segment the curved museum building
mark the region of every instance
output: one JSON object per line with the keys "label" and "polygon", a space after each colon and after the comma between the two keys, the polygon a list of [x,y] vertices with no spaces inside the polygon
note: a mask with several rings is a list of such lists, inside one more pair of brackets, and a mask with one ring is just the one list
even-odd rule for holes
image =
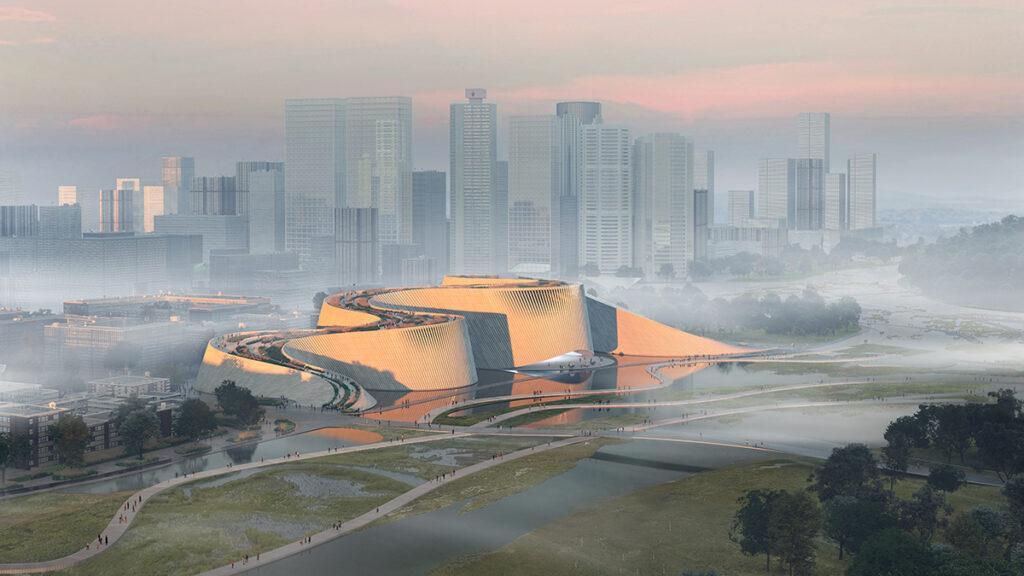
{"label": "curved museum building", "polygon": [[374,406],[373,391],[412,391],[454,389],[475,384],[478,369],[570,370],[596,353],[673,358],[714,358],[744,353],[744,349],[688,334],[586,296],[581,285],[537,279],[447,276],[441,286],[353,291],[332,295],[324,300],[315,329],[235,333],[219,336],[208,343],[196,385],[199,392],[210,393],[225,380],[232,380],[261,397],[282,397],[301,404],[359,411]]}

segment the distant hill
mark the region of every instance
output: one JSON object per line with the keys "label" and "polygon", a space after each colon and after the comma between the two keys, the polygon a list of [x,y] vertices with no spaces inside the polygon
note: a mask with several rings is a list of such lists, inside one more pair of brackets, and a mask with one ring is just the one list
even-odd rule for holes
{"label": "distant hill", "polygon": [[915,246],[907,250],[899,270],[914,285],[931,296],[965,305],[1020,311],[1024,310],[1024,217],[1008,216],[997,222],[963,229],[956,235],[928,245]]}

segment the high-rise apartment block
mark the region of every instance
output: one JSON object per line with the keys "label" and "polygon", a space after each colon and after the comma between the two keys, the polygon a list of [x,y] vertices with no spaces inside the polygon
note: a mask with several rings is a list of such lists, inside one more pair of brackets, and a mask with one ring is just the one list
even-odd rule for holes
{"label": "high-rise apartment block", "polygon": [[819,230],[823,228],[824,192],[824,164],[821,159],[801,158],[796,160],[796,182],[793,190],[794,194],[789,207],[789,228],[797,230]]}
{"label": "high-rise apartment block", "polygon": [[345,206],[345,100],[336,98],[285,100],[285,151],[285,249],[297,253],[304,264],[311,262],[313,244],[327,242],[333,245],[335,238],[335,213]]}
{"label": "high-rise apartment block", "polygon": [[753,190],[730,190],[728,193],[728,222],[730,226],[737,227],[746,227],[750,225],[751,221],[755,216],[755,195]]}
{"label": "high-rise apartment block", "polygon": [[830,143],[830,113],[800,113],[798,119],[798,159],[821,159],[824,173],[829,173]]}
{"label": "high-rise apartment block", "polygon": [[449,239],[447,209],[447,179],[444,171],[417,171],[413,173],[412,243],[420,247],[420,251],[426,258],[434,260],[429,270],[438,275],[434,280],[440,280],[440,275],[448,273]]}
{"label": "high-rise apartment block", "polygon": [[686,274],[688,263],[693,260],[695,223],[693,211],[695,206],[693,178],[694,158],[692,142],[679,134],[657,133],[636,139],[633,157],[633,267],[639,267],[646,276],[681,276]]}
{"label": "high-rise apartment block", "polygon": [[195,163],[193,158],[178,156],[164,156],[162,160],[162,184],[165,189],[166,201],[165,214],[190,214],[190,201],[192,181],[195,176]]}
{"label": "high-rise apartment block", "polygon": [[497,272],[498,251],[495,245],[495,231],[499,226],[496,216],[496,185],[497,111],[496,104],[485,102],[486,89],[466,89],[466,101],[451,104],[450,119],[451,239],[451,269],[456,274],[485,274]]}
{"label": "high-rise apartment block", "polygon": [[239,196],[245,198],[249,230],[249,252],[256,254],[261,254],[284,251],[285,235],[284,227],[285,223],[285,191],[284,187],[285,173],[283,162],[243,161],[236,164],[235,185]]}
{"label": "high-rise apartment block", "polygon": [[840,173],[825,174],[824,209],[824,230],[845,230],[848,226],[847,210],[848,206],[847,195],[847,181],[846,174]]}
{"label": "high-rise apartment block", "polygon": [[760,220],[781,222],[784,226],[790,217],[790,199],[795,196],[796,170],[796,161],[792,159],[780,158],[768,158],[759,161],[759,184],[757,202],[757,215]]}
{"label": "high-rise apartment block", "polygon": [[557,140],[556,178],[558,187],[557,236],[553,238],[553,270],[566,277],[573,277],[578,274],[580,265],[579,230],[579,197],[581,182],[580,172],[581,166],[581,126],[602,123],[601,103],[595,102],[559,102],[556,106]]}
{"label": "high-rise apartment block", "polygon": [[552,269],[552,249],[557,242],[552,240],[557,236],[557,216],[559,192],[555,169],[558,154],[556,116],[517,116],[510,119],[508,177],[508,269],[514,272],[531,273],[549,273]]}
{"label": "high-rise apartment block", "polygon": [[631,158],[632,142],[629,128],[602,124],[592,124],[581,126],[579,187],[579,260],[583,266],[595,265],[602,273],[613,274],[622,267],[632,268],[633,264],[632,165]]}
{"label": "high-rise apartment block", "polygon": [[706,213],[706,219],[709,226],[714,224],[715,220],[715,152],[710,150],[695,148],[694,153],[694,190],[707,190]]}
{"label": "high-rise apartment block", "polygon": [[853,230],[867,229],[876,227],[876,212],[877,208],[876,191],[876,180],[877,158],[875,153],[856,154],[848,163],[849,228]]}

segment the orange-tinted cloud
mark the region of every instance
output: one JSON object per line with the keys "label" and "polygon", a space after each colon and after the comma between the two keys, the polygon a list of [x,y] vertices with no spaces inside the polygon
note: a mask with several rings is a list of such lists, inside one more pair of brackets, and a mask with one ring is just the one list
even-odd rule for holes
{"label": "orange-tinted cloud", "polygon": [[0,6],[0,22],[52,22],[57,19],[54,15],[47,12],[16,6]]}

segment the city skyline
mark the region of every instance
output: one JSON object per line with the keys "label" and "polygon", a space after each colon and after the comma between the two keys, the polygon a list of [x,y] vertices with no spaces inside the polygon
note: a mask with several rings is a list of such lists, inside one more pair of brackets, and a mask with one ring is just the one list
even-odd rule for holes
{"label": "city skyline", "polygon": [[[624,7],[588,2],[588,26],[568,26],[582,6],[572,2],[513,15],[500,6],[468,15],[458,3],[427,9],[412,2],[354,3],[327,8],[303,3],[288,11],[264,3],[247,12],[247,33],[213,34],[211,28],[238,15],[233,1],[205,8],[203,22],[188,21],[188,11],[159,7],[142,14],[116,2],[90,3],[88,11],[72,3],[46,2],[0,6],[0,73],[17,80],[0,98],[0,168],[16,170],[30,199],[76,174],[82,189],[100,189],[104,172],[116,172],[121,163],[152,178],[147,159],[177,153],[203,159],[205,174],[229,173],[237,158],[282,159],[283,123],[279,101],[290,98],[398,95],[413,98],[415,170],[447,167],[447,107],[467,85],[487,86],[499,109],[499,135],[508,129],[508,116],[546,113],[557,100],[603,101],[607,115],[639,132],[677,131],[719,152],[720,189],[753,189],[757,181],[747,168],[760,157],[795,154],[789,119],[802,111],[827,109],[834,114],[832,133],[845,139],[831,151],[834,158],[847,157],[879,139],[878,153],[895,162],[885,185],[887,203],[913,196],[963,201],[959,191],[968,184],[992,201],[1014,197],[1024,182],[1024,169],[1016,162],[1022,134],[1019,67],[1021,10],[1008,1],[939,6],[921,4],[844,6],[824,2],[811,8],[716,6],[647,2]],[[113,16],[147,35],[112,44],[98,36]],[[271,79],[239,100],[220,90],[226,86],[242,88],[258,78]],[[367,30],[385,22],[394,26],[388,40],[369,39]],[[275,24],[318,22],[300,38]],[[136,76],[150,79],[141,90],[118,90]],[[696,23],[687,35],[673,34],[673,23]],[[45,142],[61,150],[54,158],[39,154]],[[483,29],[500,29],[498,43],[479,35]],[[935,29],[947,39],[938,47],[928,40]],[[777,24],[756,26],[757,34],[737,33],[756,22]],[[593,32],[610,26],[621,33],[605,37]],[[408,66],[409,74],[388,74],[397,65]],[[964,142],[963,146],[939,147],[942,140]],[[155,23],[174,24],[174,36]],[[214,50],[209,64],[199,53]],[[346,55],[325,61],[318,54]],[[35,69],[55,72],[41,79]],[[896,54],[881,47],[899,45]]]}

